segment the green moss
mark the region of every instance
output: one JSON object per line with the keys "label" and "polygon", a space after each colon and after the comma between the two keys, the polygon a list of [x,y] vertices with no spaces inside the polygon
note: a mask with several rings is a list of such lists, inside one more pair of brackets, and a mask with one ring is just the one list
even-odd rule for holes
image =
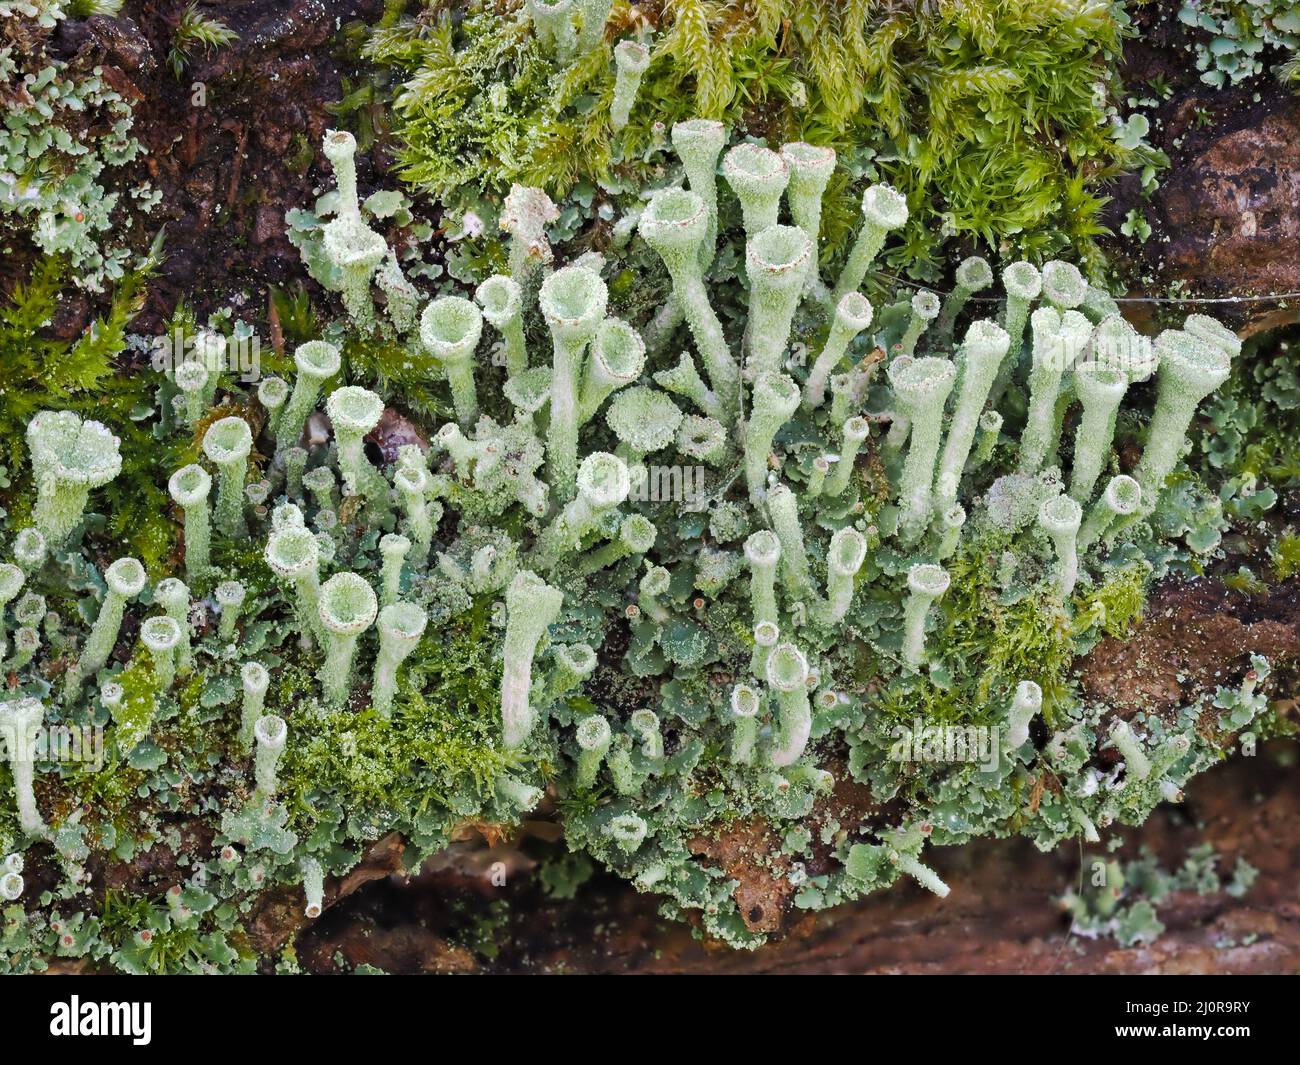
{"label": "green moss", "polygon": [[[601,46],[567,69],[559,69],[531,35],[526,19],[472,8],[462,21],[445,12],[418,21],[386,19],[367,45],[367,55],[406,78],[394,99],[404,178],[450,203],[475,207],[475,191],[493,201],[514,182],[538,185],[563,196],[584,180],[618,186],[644,177],[668,125],[691,117],[717,118],[750,135],[834,145],[858,172],[889,180],[905,191],[914,215],[901,243],[889,253],[890,265],[925,274],[941,269],[940,232],[983,240],[1000,251],[1042,260],[1071,245],[1096,265],[1103,183],[1129,168],[1163,161],[1140,137],[1116,135],[1111,109],[1120,104],[1116,65],[1129,22],[1120,4],[1096,4],[1083,9],[1028,0],[982,0],[905,9],[876,7],[861,0],[764,1],[741,6],[705,0],[677,0],[652,14],[660,32],[629,124],[617,141],[606,125],[614,73],[608,47]],[[829,188],[822,222],[829,249],[835,252],[857,223],[856,194],[841,175]],[[606,31],[612,40],[632,34],[642,16],[619,8]]]}
{"label": "green moss", "polygon": [[139,644],[129,665],[114,678],[123,688],[122,704],[114,717],[116,747],[124,755],[129,755],[149,734],[157,706],[159,687],[149,650]]}
{"label": "green moss", "polygon": [[1149,576],[1147,566],[1129,565],[1111,573],[1100,586],[1089,590],[1075,599],[1076,616],[1098,626],[1108,636],[1121,639],[1130,635],[1134,626],[1141,618],[1146,602],[1146,592]]}
{"label": "green moss", "polygon": [[1281,535],[1273,548],[1272,557],[1274,570],[1277,580],[1282,581],[1290,579],[1300,573],[1300,534],[1288,530]]}
{"label": "green moss", "polygon": [[1045,715],[1070,695],[1070,672],[1075,652],[1069,622],[1058,601],[1045,593],[1029,594],[1011,603],[1004,602],[994,574],[994,551],[966,549],[947,563],[952,583],[938,607],[934,630],[929,639],[938,652],[939,684],[925,677],[891,682],[884,690],[882,707],[888,718],[909,725],[918,716],[933,724],[986,724],[1000,719],[1017,683],[1032,679],[1043,689]]}
{"label": "green moss", "polygon": [[408,78],[394,99],[395,129],[402,141],[399,158],[406,181],[454,203],[461,191],[506,192],[514,181],[566,192],[580,177],[603,173],[609,162],[609,139],[604,119],[607,109],[593,106],[591,100],[614,83],[609,50],[603,45],[568,70],[559,70],[523,21],[491,11],[472,12],[461,20],[446,10],[435,17],[376,29],[365,51],[370,59],[399,68]]}
{"label": "green moss", "polygon": [[[459,619],[449,630],[431,631],[406,661],[391,721],[368,710],[320,712],[309,722],[290,721],[291,730],[302,732],[286,749],[282,789],[300,812],[310,811],[315,797],[325,793],[348,809],[360,806],[404,819],[440,807],[462,816],[469,816],[491,798],[493,784],[500,774],[521,768],[518,756],[502,748],[497,712],[500,664],[492,661],[493,640],[487,634],[486,604],[481,604],[467,618]],[[292,668],[284,670],[277,679],[283,705],[291,707],[306,678]]]}

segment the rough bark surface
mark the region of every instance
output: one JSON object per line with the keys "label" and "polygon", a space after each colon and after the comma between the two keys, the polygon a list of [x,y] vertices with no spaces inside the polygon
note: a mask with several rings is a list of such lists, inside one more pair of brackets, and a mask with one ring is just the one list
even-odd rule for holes
{"label": "rough bark surface", "polygon": [[1245,673],[1251,653],[1261,655],[1285,668],[1300,659],[1300,584],[1293,580],[1276,586],[1256,597],[1232,591],[1217,580],[1207,579],[1190,584],[1168,582],[1156,588],[1148,603],[1145,621],[1129,640],[1107,638],[1083,661],[1081,677],[1085,693],[1127,717],[1141,710],[1169,713]]}
{"label": "rough bark surface", "polygon": [[[1300,233],[1300,101],[1291,88],[1266,75],[1236,87],[1215,90],[1201,82],[1189,49],[1206,35],[1188,29],[1175,19],[1180,4],[1160,2],[1139,7],[1133,14],[1140,34],[1125,46],[1124,83],[1136,92],[1159,81],[1171,88],[1167,99],[1150,113],[1153,145],[1168,154],[1171,165],[1159,174],[1159,184],[1148,201],[1142,198],[1137,176],[1117,182],[1105,221],[1116,234],[1130,209],[1143,213],[1154,232],[1144,243],[1117,239],[1109,243],[1118,260],[1134,267],[1131,295],[1164,295],[1172,282],[1182,281],[1190,294],[1209,297],[1253,296],[1300,291],[1300,260],[1292,253]],[[1216,304],[1213,311],[1248,335],[1300,321],[1300,300]],[[1131,307],[1137,314],[1154,308]]]}

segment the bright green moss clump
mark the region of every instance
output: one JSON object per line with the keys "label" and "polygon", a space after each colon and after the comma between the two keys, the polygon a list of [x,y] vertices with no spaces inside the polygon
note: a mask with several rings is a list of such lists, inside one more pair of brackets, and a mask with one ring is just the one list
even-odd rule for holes
{"label": "bright green moss clump", "polygon": [[[471,5],[467,16],[390,20],[373,31],[364,51],[371,59],[396,68],[404,79],[393,100],[405,179],[449,202],[488,215],[492,199],[518,181],[563,196],[581,182],[608,181],[613,172],[642,174],[664,148],[663,128],[699,116],[760,133],[856,151],[879,177],[899,186],[916,213],[903,241],[888,253],[891,266],[927,272],[939,266],[940,225],[996,246],[1008,240],[1039,258],[1071,246],[1088,250],[1099,231],[1100,184],[1126,169],[1163,161],[1145,142],[1146,117],[1112,118],[1121,96],[1115,69],[1130,20],[1121,5],[1101,3],[1079,8],[1017,0],[1012,3],[945,3],[898,12],[849,0],[806,0],[784,5],[768,0],[738,8],[702,0],[684,0],[652,10],[617,6],[592,50],[556,50],[521,8],[513,15]],[[823,234],[842,247],[853,219],[847,181],[832,177]],[[649,51],[631,106],[628,64]]]}

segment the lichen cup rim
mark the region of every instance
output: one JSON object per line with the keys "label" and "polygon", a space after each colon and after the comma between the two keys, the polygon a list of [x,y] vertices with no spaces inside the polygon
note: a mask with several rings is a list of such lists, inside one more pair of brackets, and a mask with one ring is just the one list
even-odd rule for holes
{"label": "lichen cup rim", "polygon": [[951,576],[943,567],[930,563],[916,563],[908,570],[907,581],[909,590],[917,594],[936,597],[944,593],[950,586]]}
{"label": "lichen cup rim", "polygon": [[384,400],[371,390],[358,386],[343,386],[330,394],[326,401],[326,411],[337,432],[340,428],[355,433],[368,433],[377,426],[385,408]]}
{"label": "lichen cup rim", "polygon": [[754,236],[746,245],[746,262],[752,280],[758,274],[770,281],[777,281],[789,277],[792,284],[804,281],[804,271],[811,259],[814,249],[813,242],[800,227],[777,224],[765,228]]}
{"label": "lichen cup rim", "polygon": [[251,429],[243,418],[235,416],[228,416],[213,422],[204,433],[202,448],[208,458],[219,466],[246,459],[251,452],[253,441]]}
{"label": "lichen cup rim", "polygon": [[729,182],[739,182],[756,189],[773,186],[787,180],[789,173],[788,165],[778,152],[764,146],[748,142],[743,142],[730,148],[723,157],[723,172]]}
{"label": "lichen cup rim", "polygon": [[357,635],[369,628],[376,619],[379,610],[377,597],[371,584],[359,574],[345,571],[333,574],[321,587],[318,599],[318,608],[321,622],[327,630],[339,635]]}
{"label": "lichen cup rim", "polygon": [[608,300],[608,290],[604,281],[598,274],[584,266],[572,265],[553,272],[543,281],[539,294],[539,303],[544,315],[553,328],[564,330],[595,329],[604,318]]}
{"label": "lichen cup rim", "polygon": [[164,651],[171,650],[179,644],[182,633],[179,623],[173,618],[165,614],[152,616],[140,624],[140,638],[151,651]]}
{"label": "lichen cup rim", "polygon": [[417,641],[423,636],[429,621],[427,611],[412,602],[398,601],[387,605],[380,609],[376,621],[382,634],[405,641]]}
{"label": "lichen cup rim", "polygon": [[269,567],[281,578],[290,578],[304,574],[318,566],[320,546],[315,534],[305,527],[289,525],[272,531],[263,554]]}
{"label": "lichen cup rim", "polygon": [[593,452],[584,459],[578,470],[577,481],[579,492],[595,506],[614,506],[626,499],[630,489],[629,471],[625,462],[616,455],[606,452]]}
{"label": "lichen cup rim", "polygon": [[129,598],[140,594],[147,582],[147,573],[139,560],[131,557],[124,557],[116,560],[107,567],[104,574],[104,581],[114,593]]}

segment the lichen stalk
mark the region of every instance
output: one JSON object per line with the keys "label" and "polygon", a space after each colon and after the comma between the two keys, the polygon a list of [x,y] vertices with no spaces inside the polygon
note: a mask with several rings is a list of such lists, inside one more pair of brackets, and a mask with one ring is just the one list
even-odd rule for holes
{"label": "lichen stalk", "polygon": [[1111,478],[1098,500],[1094,503],[1082,525],[1077,537],[1077,550],[1083,553],[1119,519],[1130,517],[1138,513],[1141,508],[1143,493],[1140,484],[1131,476],[1120,474]]}
{"label": "lichen stalk", "polygon": [[808,663],[802,652],[793,643],[785,642],[774,648],[766,662],[765,677],[776,704],[776,726],[772,746],[767,754],[770,765],[778,768],[794,764],[802,755],[811,733],[811,710],[807,685],[808,675]]}
{"label": "lichen stalk", "polygon": [[252,751],[254,743],[254,732],[256,724],[263,714],[265,697],[271,677],[265,667],[256,662],[247,662],[241,668],[241,685],[242,691],[239,739],[242,746],[246,751]]}
{"label": "lichen stalk", "polygon": [[839,530],[832,536],[827,554],[827,622],[838,623],[847,615],[854,594],[854,578],[865,561],[867,546],[866,538],[851,526]]}
{"label": "lichen stalk", "polygon": [[910,301],[909,322],[894,349],[895,356],[910,356],[914,355],[917,342],[940,312],[940,304],[938,298],[934,293],[923,291],[915,294]]}
{"label": "lichen stalk", "polygon": [[956,369],[950,360],[934,357],[896,360],[889,365],[889,378],[910,427],[908,449],[900,481],[898,496],[900,508],[899,533],[905,543],[914,542],[924,531],[929,522],[933,504],[932,482],[942,431],[944,405],[955,381]]}
{"label": "lichen stalk", "polygon": [[750,238],[746,248],[746,263],[750,286],[749,311],[745,336],[745,377],[754,381],[763,374],[781,372],[794,313],[799,302],[808,264],[813,254],[813,245],[804,232],[796,227],[773,225]]}
{"label": "lichen stalk", "polygon": [[483,314],[473,302],[458,296],[443,296],[431,302],[421,314],[419,330],[421,341],[426,350],[440,361],[449,384],[458,423],[466,431],[473,426],[478,414],[477,392],[474,375],[474,357],[482,332]]}
{"label": "lichen stalk", "polygon": [[813,250],[806,267],[805,288],[819,283],[818,270],[822,205],[825,190],[836,167],[837,156],[833,148],[816,146],[802,142],[792,142],[782,146],[780,153],[787,166],[790,175],[786,195],[793,221],[807,235]]}
{"label": "lichen stalk", "polygon": [[326,703],[338,709],[346,703],[353,684],[353,668],[358,637],[374,623],[378,612],[378,599],[368,582],[356,573],[342,572],[335,574],[320,586],[317,606],[320,625],[326,640],[325,657],[318,673]]}
{"label": "lichen stalk", "polygon": [[632,40],[623,40],[614,48],[616,71],[616,80],[610,112],[610,126],[616,133],[626,126],[640,87],[642,77],[649,65],[650,53],[644,45]]}
{"label": "lichen stalk", "polygon": [[275,714],[267,714],[258,719],[254,727],[255,755],[254,775],[257,794],[264,801],[272,801],[278,789],[278,765],[287,740],[287,723]]}
{"label": "lichen stalk", "polygon": [[510,749],[524,745],[533,729],[536,714],[530,704],[532,664],[538,645],[549,627],[557,619],[564,595],[529,570],[519,570],[506,592],[507,623],[503,644],[503,670],[501,705],[504,744]]}
{"label": "lichen stalk", "polygon": [[380,602],[383,607],[397,602],[401,594],[401,578],[404,564],[412,547],[412,541],[404,535],[390,533],[380,537],[379,546],[382,560],[381,567],[381,587]]}
{"label": "lichen stalk", "polygon": [[394,696],[397,689],[397,671],[418,645],[427,625],[428,615],[424,609],[412,603],[391,602],[378,612],[378,626],[380,643],[372,687],[372,705],[378,714],[386,719],[390,716]]}
{"label": "lichen stalk", "polygon": [[242,537],[248,533],[243,509],[244,491],[248,460],[253,442],[250,427],[242,418],[232,416],[220,419],[208,427],[203,439],[203,451],[218,468],[218,495],[215,510],[215,523],[218,530],[229,537]]}
{"label": "lichen stalk", "polygon": [[856,458],[862,445],[869,438],[870,428],[868,420],[860,415],[846,420],[843,425],[841,450],[837,461],[825,482],[822,494],[835,499],[842,495],[848,487],[855,465]]}
{"label": "lichen stalk", "polygon": [[886,185],[872,185],[865,190],[862,201],[863,221],[834,291],[832,300],[837,304],[845,294],[860,288],[868,270],[881,249],[889,232],[902,227],[908,219],[907,200],[896,190]]}
{"label": "lichen stalk", "polygon": [[869,300],[855,290],[847,293],[838,301],[826,341],[816,359],[804,385],[803,402],[805,409],[811,410],[823,405],[826,382],[830,376],[840,364],[849,346],[857,335],[870,325],[873,317],[873,309]]}
{"label": "lichen stalk", "polygon": [[758,714],[760,707],[760,696],[754,688],[746,684],[738,684],[733,688],[729,702],[730,719],[732,726],[732,739],[729,751],[730,762],[739,765],[749,765],[753,763],[758,739]]}
{"label": "lichen stalk", "polygon": [[140,638],[150,653],[159,690],[165,693],[171,689],[176,673],[176,650],[181,638],[181,629],[175,619],[164,614],[147,619],[141,626]]}
{"label": "lichen stalk", "polygon": [[547,461],[551,487],[559,500],[568,500],[573,496],[578,460],[579,397],[583,353],[604,319],[608,296],[604,281],[596,274],[582,267],[569,267],[550,274],[542,284],[539,302],[553,340],[553,361],[547,449]]}
{"label": "lichen stalk", "polygon": [[628,468],[622,459],[609,453],[594,452],[584,460],[577,478],[577,494],[540,536],[536,553],[538,564],[545,569],[552,569],[567,555],[574,553],[580,548],[582,539],[605,514],[626,500],[630,489]]}
{"label": "lichen stalk", "polygon": [[28,423],[26,434],[37,495],[32,514],[33,522],[51,548],[63,547],[82,520],[91,490],[103,486],[116,477],[121,468],[120,440],[101,423],[82,419],[71,411],[39,411]]}
{"label": "lichen stalk", "polygon": [[278,421],[275,436],[278,451],[298,444],[308,418],[315,406],[324,382],[339,372],[342,358],[337,347],[324,341],[309,341],[295,348],[294,359],[297,372],[292,393]]}
{"label": "lichen stalk", "polygon": [[786,484],[778,484],[767,492],[766,505],[772,528],[780,542],[781,552],[781,568],[784,584],[796,599],[811,599],[813,589],[796,496]]}
{"label": "lichen stalk", "polygon": [[29,838],[40,839],[49,836],[49,831],[40,813],[36,800],[34,786],[37,735],[43,724],[45,711],[42,702],[33,698],[21,698],[0,703],[0,738],[11,769],[19,827]]}
{"label": "lichen stalk", "polygon": [[115,561],[105,570],[106,591],[94,624],[75,667],[69,676],[68,696],[73,695],[81,682],[92,677],[105,666],[116,643],[122,621],[126,603],[140,594],[144,589],[147,580],[144,568],[137,559],[126,557]]}
{"label": "lichen stalk", "polygon": [[246,588],[240,581],[222,581],[215,590],[215,597],[220,609],[220,615],[218,629],[218,639],[223,643],[228,643],[234,639],[236,626],[241,608],[246,598]]}
{"label": "lichen stalk", "polygon": [[909,569],[907,581],[909,595],[904,608],[904,634],[902,648],[904,662],[912,669],[920,669],[926,660],[925,647],[925,634],[926,622],[931,606],[949,588],[950,578],[949,573],[940,566],[919,562]]}
{"label": "lichen stalk", "polygon": [[583,791],[590,790],[594,784],[601,765],[609,749],[612,734],[608,719],[598,714],[591,714],[580,721],[576,730],[576,741],[580,749],[574,781],[576,789]]}
{"label": "lichen stalk", "polygon": [[523,295],[520,285],[513,279],[497,273],[480,284],[475,291],[475,298],[482,310],[483,316],[503,338],[507,378],[512,378],[528,369],[528,357],[522,317]]}
{"label": "lichen stalk", "polygon": [[796,412],[800,399],[800,391],[796,383],[787,375],[769,372],[760,375],[754,384],[751,413],[744,430],[744,464],[750,499],[755,506],[760,505],[765,495],[772,444],[775,435]]}
{"label": "lichen stalk", "polygon": [[1121,371],[1102,368],[1093,364],[1076,365],[1074,380],[1075,390],[1081,402],[1083,410],[1076,433],[1069,493],[1081,505],[1090,500],[1109,454],[1119,406],[1128,388],[1129,377]]}
{"label": "lichen stalk", "polygon": [[1028,741],[1030,721],[1041,711],[1043,695],[1040,685],[1032,681],[1020,681],[1016,687],[1012,704],[1008,713],[1006,738],[1008,747],[1013,750],[1018,749]]}
{"label": "lichen stalk", "polygon": [[704,202],[696,193],[667,188],[654,194],[642,215],[638,226],[641,235],[663,260],[672,280],[674,298],[682,310],[704,365],[710,387],[717,396],[722,419],[730,425],[737,424],[740,407],[740,369],[726,342],[722,327],[713,309],[704,284],[699,251],[707,233],[710,217]]}
{"label": "lichen stalk", "polygon": [[751,143],[741,143],[728,150],[723,158],[722,170],[724,179],[740,201],[744,229],[747,240],[751,240],[766,229],[777,224],[780,201],[789,179],[789,168],[779,154],[763,146]]}
{"label": "lichen stalk", "polygon": [[1043,502],[1038,514],[1038,524],[1053,542],[1056,555],[1055,586],[1057,593],[1064,599],[1072,593],[1078,574],[1077,536],[1082,518],[1082,510],[1078,502],[1066,494]]}
{"label": "lichen stalk", "polygon": [[949,343],[953,336],[957,319],[973,295],[990,287],[994,279],[992,270],[987,260],[979,256],[971,256],[961,262],[955,271],[953,288],[943,303],[942,311],[931,330],[935,344],[941,347]]}
{"label": "lichen stalk", "polygon": [[940,462],[937,483],[941,486],[951,486],[951,491],[942,487],[936,504],[940,510],[945,510],[956,502],[955,490],[966,467],[983,408],[994,383],[1002,361],[1009,348],[1010,340],[1005,331],[993,322],[981,320],[970,325],[957,357],[961,368],[960,392],[951,418],[949,431]]}
{"label": "lichen stalk", "polygon": [[1196,409],[1202,400],[1226,381],[1230,370],[1230,355],[1224,348],[1212,346],[1190,332],[1167,330],[1156,339],[1155,347],[1159,360],[1157,400],[1142,457],[1133,473],[1142,490],[1144,512],[1150,513],[1154,508],[1186,441],[1186,433]]}

